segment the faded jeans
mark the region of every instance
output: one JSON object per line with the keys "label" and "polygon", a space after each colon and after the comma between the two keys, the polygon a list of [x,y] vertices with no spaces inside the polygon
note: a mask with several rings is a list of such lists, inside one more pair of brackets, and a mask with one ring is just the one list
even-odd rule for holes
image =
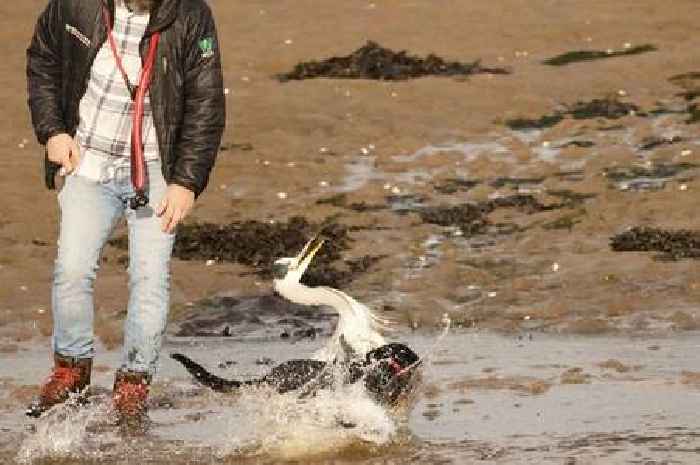
{"label": "faded jeans", "polygon": [[129,298],[124,333],[123,363],[122,368],[151,374],[155,372],[166,325],[169,305],[170,277],[170,261],[175,235],[162,232],[160,218],[155,215],[154,210],[164,197],[167,186],[161,172],[160,161],[148,161],[149,193],[149,207],[138,210],[129,209],[127,201],[133,196],[128,160],[122,160],[112,164],[100,181],[77,175],[68,175],[58,197],[61,216],[57,258],[55,264],[52,298],[53,320],[53,351],[66,357],[91,358],[94,353],[94,311],[93,286],[102,250],[118,221],[125,216],[128,225],[129,251]]}

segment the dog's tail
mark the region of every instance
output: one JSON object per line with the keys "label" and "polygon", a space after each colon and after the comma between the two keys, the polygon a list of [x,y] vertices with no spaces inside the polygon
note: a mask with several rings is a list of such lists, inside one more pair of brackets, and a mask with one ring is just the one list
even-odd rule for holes
{"label": "dog's tail", "polygon": [[252,384],[251,382],[243,382],[235,380],[230,380],[219,377],[209,372],[203,367],[185,355],[178,353],[171,354],[171,358],[181,363],[196,380],[203,385],[208,387],[217,392],[229,392],[241,387],[242,386]]}

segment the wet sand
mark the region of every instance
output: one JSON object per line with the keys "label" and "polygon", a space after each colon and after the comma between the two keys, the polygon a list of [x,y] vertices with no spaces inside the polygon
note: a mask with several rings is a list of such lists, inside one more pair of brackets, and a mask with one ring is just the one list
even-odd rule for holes
{"label": "wet sand", "polygon": [[[122,437],[112,425],[104,397],[111,382],[111,370],[100,370],[96,375],[94,404],[78,411],[68,410],[66,419],[54,414],[37,421],[23,419],[20,410],[28,389],[44,371],[43,352],[31,347],[18,353],[0,371],[4,394],[0,401],[0,459],[38,464],[49,463],[234,463],[427,463],[568,464],[693,463],[700,446],[700,425],[692,407],[699,397],[697,374],[689,373],[698,366],[697,332],[673,338],[643,337],[595,337],[538,335],[519,337],[459,330],[440,340],[437,332],[399,333],[395,337],[408,343],[428,359],[416,404],[409,412],[385,412],[352,391],[300,401],[291,396],[249,390],[237,395],[217,395],[195,385],[181,366],[167,358],[153,391],[151,413],[154,424],[145,438]],[[225,377],[240,378],[259,375],[268,368],[257,363],[262,353],[276,361],[311,353],[322,341],[292,344],[276,340],[173,338],[165,352],[183,351]],[[113,368],[119,363],[118,353],[99,350],[100,367]],[[569,383],[563,374],[573,371],[586,374],[585,381]],[[548,388],[534,391],[517,387],[536,381]],[[357,424],[355,428],[338,427],[337,418]],[[219,366],[225,359],[236,363]]]}
{"label": "wet sand", "polygon": [[[187,223],[225,224],[254,220],[274,227],[298,215],[317,225],[329,220],[347,228],[349,240],[335,263],[346,270],[367,255],[377,260],[343,284],[344,290],[394,319],[400,327],[416,327],[419,341],[448,312],[455,326],[477,331],[450,336],[464,351],[453,365],[437,360],[425,383],[436,385],[436,400],[424,397],[411,417],[408,442],[342,455],[339,463],[383,463],[395,453],[406,463],[487,460],[497,463],[559,463],[637,463],[692,462],[699,428],[689,413],[698,382],[691,331],[699,329],[700,273],[692,252],[672,261],[659,252],[616,252],[610,248],[611,239],[633,227],[696,231],[699,151],[697,136],[697,75],[696,2],[608,1],[461,2],[449,1],[323,2],[308,0],[229,2],[215,0],[228,92],[229,124],[212,182]],[[0,377],[3,381],[3,426],[14,440],[21,436],[24,422],[16,413],[45,371],[50,331],[50,288],[58,215],[54,194],[42,189],[42,150],[34,141],[25,105],[24,51],[43,0],[0,6],[6,25],[0,32],[3,66],[0,70],[0,190]],[[285,306],[266,314],[272,288],[259,267],[214,257],[174,260],[170,337],[192,330],[210,334],[230,333],[278,340],[282,332],[318,328],[318,338],[330,332],[332,321],[297,315],[302,323],[281,325]],[[349,54],[368,41],[421,56],[435,53],[448,60],[510,69],[511,75],[477,75],[466,78],[429,77],[399,82],[319,79],[281,83],[274,76],[291,71],[297,63]],[[100,343],[112,350],[119,347],[126,302],[125,250],[108,245],[98,277],[96,330]],[[461,364],[477,338],[520,337],[527,348],[545,337],[548,350],[530,352],[528,362],[518,357],[529,350],[511,346],[505,355],[514,363]],[[563,53],[580,50],[622,51],[650,43],[656,51],[553,67],[542,62]],[[263,347],[207,338],[196,343],[234,345],[232,352],[261,354]],[[99,382],[106,387],[117,357],[110,351]],[[513,119],[548,123],[542,130],[512,126]],[[480,349],[480,357],[495,357],[502,346],[493,342]],[[603,101],[606,111],[592,117],[579,110]],[[249,318],[258,303],[264,309],[262,322]],[[576,347],[597,357],[573,358]],[[536,417],[546,407],[563,413]],[[529,419],[526,425],[510,420],[521,415]],[[240,247],[260,247],[253,239]],[[3,442],[5,458],[13,444]],[[475,207],[485,211],[472,219]],[[114,237],[126,234],[122,224]],[[180,375],[185,390],[193,389]]]}

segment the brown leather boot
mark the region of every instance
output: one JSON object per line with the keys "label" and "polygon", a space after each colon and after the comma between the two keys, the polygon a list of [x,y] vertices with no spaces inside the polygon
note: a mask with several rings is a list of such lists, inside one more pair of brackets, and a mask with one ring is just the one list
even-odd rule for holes
{"label": "brown leather boot", "polygon": [[114,407],[118,417],[118,422],[123,425],[130,426],[142,426],[147,417],[147,400],[150,388],[151,376],[146,373],[132,371],[124,369],[119,369],[116,374],[113,392],[113,399]]}
{"label": "brown leather boot", "polygon": [[55,405],[65,402],[69,397],[71,393],[78,393],[84,390],[90,383],[92,363],[92,358],[80,358],[66,357],[59,354],[54,354],[54,367],[46,382],[42,386],[39,397],[25,410],[27,415],[33,417],[38,417]]}

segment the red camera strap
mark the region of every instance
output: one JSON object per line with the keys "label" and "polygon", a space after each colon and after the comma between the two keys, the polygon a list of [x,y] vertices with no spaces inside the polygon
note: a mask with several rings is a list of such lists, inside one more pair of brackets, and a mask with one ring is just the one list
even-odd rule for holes
{"label": "red camera strap", "polygon": [[107,7],[103,7],[103,16],[107,29],[108,40],[117,66],[130,93],[133,104],[133,115],[131,139],[131,180],[136,196],[136,206],[144,206],[149,202],[145,190],[147,173],[145,161],[142,128],[144,113],[144,103],[146,94],[150,86],[160,36],[160,32],[155,32],[151,37],[148,51],[145,62],[140,73],[138,86],[134,87],[130,81],[123,64],[122,58],[118,53],[116,41],[112,33],[112,23]]}

